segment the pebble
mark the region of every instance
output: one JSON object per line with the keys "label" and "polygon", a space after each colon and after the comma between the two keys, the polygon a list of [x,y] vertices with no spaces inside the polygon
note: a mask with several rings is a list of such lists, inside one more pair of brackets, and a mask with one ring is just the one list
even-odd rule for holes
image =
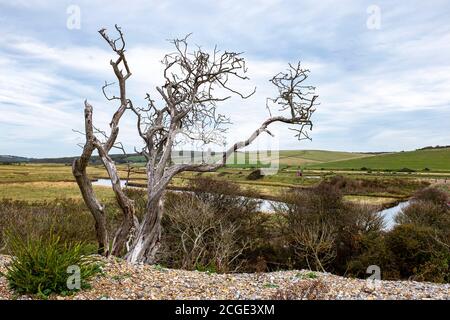
{"label": "pebble", "polygon": [[[277,294],[295,286],[307,282],[321,281],[325,286],[318,299],[354,299],[358,300],[407,299],[438,299],[450,300],[450,284],[439,284],[423,282],[405,281],[377,281],[375,285],[363,279],[352,279],[325,273],[315,272],[317,277],[313,279],[308,279],[309,270],[301,270],[281,271],[265,273],[242,273],[220,274],[172,269],[163,269],[148,265],[132,265],[121,259],[100,257],[104,264],[104,274],[96,277],[91,281],[92,288],[67,297],[55,296],[49,298],[54,299],[71,299],[78,300],[93,299],[110,300],[141,299],[145,300],[186,299],[241,299],[245,300],[264,299],[273,299]],[[14,294],[8,288],[6,279],[0,275],[0,299],[14,299]],[[6,264],[10,261],[10,257],[0,255],[0,272],[4,272]],[[24,296],[20,299],[30,299],[31,297]]]}

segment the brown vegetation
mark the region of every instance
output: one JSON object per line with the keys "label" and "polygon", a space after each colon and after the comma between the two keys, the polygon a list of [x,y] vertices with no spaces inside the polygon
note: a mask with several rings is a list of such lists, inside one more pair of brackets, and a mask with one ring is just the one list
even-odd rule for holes
{"label": "brown vegetation", "polygon": [[[166,214],[162,219],[163,234],[160,252],[157,256],[157,263],[167,267],[216,272],[260,272],[287,269],[311,269],[365,278],[367,266],[378,265],[381,269],[383,279],[412,279],[424,281],[449,282],[450,277],[449,230],[449,208],[442,205],[443,196],[439,191],[428,189],[417,193],[413,201],[397,218],[398,223],[391,231],[385,231],[376,207],[353,204],[344,201],[338,188],[331,184],[322,184],[315,188],[304,190],[294,189],[284,195],[289,204],[276,205],[276,214],[261,213],[258,206],[259,200],[240,196],[241,191],[236,184],[201,177],[192,183],[194,192],[166,192],[164,204]],[[68,242],[87,241],[94,247],[96,240],[95,231],[92,227],[92,218],[86,207],[78,201],[68,199],[31,205],[25,202],[4,200],[0,204],[0,231],[13,229],[22,234],[46,235],[52,227]],[[127,196],[135,202],[136,216],[141,217],[145,213],[147,201],[145,191],[127,188]],[[113,203],[106,203],[105,210],[109,221],[108,230],[112,235],[116,231],[121,219],[120,209]],[[7,248],[7,244],[0,234],[0,247]]]}

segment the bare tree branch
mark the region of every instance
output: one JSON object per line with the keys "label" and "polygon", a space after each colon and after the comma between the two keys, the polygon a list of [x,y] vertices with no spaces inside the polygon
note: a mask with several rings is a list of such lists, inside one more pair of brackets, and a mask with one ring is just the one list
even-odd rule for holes
{"label": "bare tree branch", "polygon": [[[300,64],[290,65],[286,72],[279,73],[270,80],[278,92],[276,97],[267,99],[266,105],[270,116],[246,139],[233,144],[216,163],[207,163],[202,159],[202,163],[173,163],[172,156],[173,148],[186,141],[204,146],[212,143],[226,145],[225,136],[230,119],[217,111],[218,104],[234,95],[246,100],[255,93],[256,88],[246,93],[231,85],[237,80],[248,81],[246,62],[241,53],[224,51],[220,52],[216,46],[212,52],[208,52],[199,47],[191,50],[188,44],[189,34],[185,38],[170,40],[174,47],[174,52],[166,55],[162,58],[164,83],[156,88],[159,104],[147,93],[145,107],[135,106],[127,96],[126,83],[131,74],[125,53],[126,44],[122,30],[116,25],[117,38],[110,38],[105,29],[98,31],[116,55],[116,59],[110,61],[116,79],[114,83],[106,82],[101,90],[107,100],[119,104],[110,122],[110,132],[102,131],[92,124],[92,106],[85,102],[85,134],[86,139],[81,156],[74,162],[73,171],[85,201],[95,217],[99,244],[107,255],[110,245],[112,255],[124,255],[129,262],[153,262],[160,243],[161,227],[161,217],[163,213],[163,194],[173,177],[182,171],[214,171],[226,165],[227,159],[238,150],[250,145],[263,132],[273,136],[267,127],[276,122],[289,124],[299,140],[308,139],[307,129],[312,129],[311,117],[315,110],[317,97],[314,93],[314,87],[304,84],[310,71],[302,68]],[[109,154],[114,147],[126,154],[124,146],[117,141],[120,121],[127,109],[136,116],[136,129],[144,144],[140,152],[135,148],[136,152],[146,157],[147,193],[147,211],[140,222],[136,219],[134,205],[122,189],[117,167]],[[94,150],[98,151],[103,165],[107,171],[118,203],[123,212],[123,220],[110,244],[107,232],[103,209],[95,196],[86,173],[86,168]],[[107,92],[116,83],[120,92],[114,94]],[[131,168],[128,162],[127,181],[130,176]],[[195,244],[197,239],[191,239]]]}

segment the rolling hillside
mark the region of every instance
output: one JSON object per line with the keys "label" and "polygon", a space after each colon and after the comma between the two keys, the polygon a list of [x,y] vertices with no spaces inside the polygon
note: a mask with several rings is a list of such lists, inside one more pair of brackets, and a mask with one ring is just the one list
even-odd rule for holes
{"label": "rolling hillside", "polygon": [[348,152],[333,151],[317,150],[282,150],[279,152],[280,160],[280,164],[289,165],[301,165],[319,163],[323,163],[333,161],[338,161],[358,158],[369,157],[373,155],[368,154]]}
{"label": "rolling hillside", "polygon": [[[274,153],[268,155],[266,152],[260,152],[259,159],[261,164],[270,163],[270,158],[279,157],[279,163],[283,166],[305,166],[312,169],[350,169],[359,170],[362,168],[366,168],[374,170],[399,170],[406,168],[419,171],[427,168],[432,171],[450,171],[450,147],[446,148],[427,148],[414,151],[391,153],[359,153],[335,151],[315,150],[280,150],[278,154]],[[72,163],[74,157],[40,159],[9,156],[0,156],[0,163],[15,163],[19,162],[32,163],[64,163],[68,164]],[[255,166],[257,161],[257,154],[253,152],[246,153],[242,152],[237,152],[235,158],[231,157],[228,163],[230,167],[244,167]],[[177,163],[194,161],[201,162],[202,158],[201,152],[197,151],[191,153],[190,151],[182,153],[174,152],[172,156],[172,160]],[[128,160],[135,163],[144,162],[144,157],[134,154],[128,155]],[[127,158],[123,155],[111,155],[115,161],[119,163],[125,163]],[[212,156],[214,162],[221,159],[221,153],[217,153]],[[100,159],[96,156],[92,158],[92,163],[96,164],[100,164]],[[206,152],[203,156],[207,157]]]}
{"label": "rolling hillside", "polygon": [[[280,150],[279,153],[280,164],[293,166],[298,165],[304,165],[310,163],[318,163],[364,157],[372,156],[368,154],[336,151],[312,150]],[[0,155],[0,163],[17,163],[21,162],[30,163],[72,163],[75,157],[51,158],[29,158],[13,156],[4,156]],[[173,161],[177,163],[182,162],[189,162],[192,158],[196,161],[202,161],[202,155],[200,151],[184,151],[182,154],[175,150],[172,155]],[[125,163],[127,159],[133,163],[145,162],[145,157],[134,154],[130,154],[127,158],[122,154],[110,155],[117,163]],[[249,163],[249,159],[257,159],[256,152],[251,151],[247,153],[238,151],[235,158],[236,164],[242,164]],[[273,152],[272,155],[267,156],[266,152],[262,151],[259,156],[262,161],[268,158],[276,156]],[[218,152],[212,156],[214,161],[218,161],[222,157],[222,153]],[[91,162],[96,164],[100,164],[100,160],[97,156],[93,156]],[[207,156],[205,151],[204,156]],[[230,161],[235,160],[231,158]]]}
{"label": "rolling hillside", "polygon": [[[308,164],[314,164],[358,158],[373,156],[373,154],[346,152],[337,151],[315,150],[281,150],[277,152],[279,153],[262,151],[258,154],[253,151],[247,153],[240,151],[236,153],[235,157],[229,157],[228,166],[233,167],[255,166],[258,158],[261,164],[267,164],[271,162],[270,159],[279,159],[279,164],[283,166],[304,166]],[[221,153],[217,153],[213,158],[215,160],[220,160]]]}
{"label": "rolling hillside", "polygon": [[427,168],[432,171],[450,171],[450,148],[439,148],[437,149],[425,149],[413,151],[383,154],[362,158],[358,158],[347,160],[335,161],[317,164],[312,164],[307,167],[317,169],[323,168],[326,169],[354,169],[358,170],[364,167],[374,170],[378,169],[383,170],[399,170],[405,168],[416,170],[423,170]]}

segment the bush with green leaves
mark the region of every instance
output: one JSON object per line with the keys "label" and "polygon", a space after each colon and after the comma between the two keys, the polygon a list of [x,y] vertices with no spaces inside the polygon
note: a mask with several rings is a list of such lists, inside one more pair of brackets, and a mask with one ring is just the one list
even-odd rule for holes
{"label": "bush with green leaves", "polygon": [[[73,243],[63,242],[58,235],[52,232],[46,237],[24,237],[8,230],[7,237],[9,252],[13,257],[12,261],[6,268],[5,276],[9,284],[10,288],[18,294],[32,294],[42,298],[46,298],[53,293],[57,294],[68,295],[81,289],[85,289],[89,287],[88,280],[97,273],[100,272],[100,267],[95,258],[91,254],[93,249],[82,243]],[[74,273],[79,271],[79,277]]]}
{"label": "bush with green leaves", "polygon": [[386,246],[391,258],[391,269],[398,270],[400,278],[405,278],[422,281],[443,282],[450,282],[450,252],[445,243],[437,241],[436,236],[436,231],[431,227],[412,224],[400,224],[387,234],[385,240]]}

